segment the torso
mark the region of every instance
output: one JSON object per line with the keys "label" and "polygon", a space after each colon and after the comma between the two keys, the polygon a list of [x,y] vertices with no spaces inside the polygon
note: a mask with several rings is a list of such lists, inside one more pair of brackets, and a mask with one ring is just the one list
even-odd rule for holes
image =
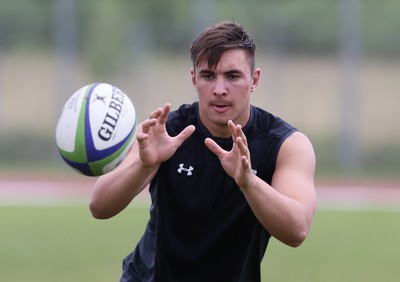
{"label": "torso", "polygon": [[[162,164],[150,188],[153,201],[150,224],[157,235],[153,238],[155,250],[155,277],[165,281],[241,281],[245,278],[249,281],[259,281],[259,266],[270,236],[256,219],[242,193],[232,178],[225,173],[218,159],[204,144],[205,137],[213,138],[223,149],[230,150],[232,146],[232,138],[214,138],[201,123],[198,117],[198,103],[184,105],[177,111],[170,113],[167,128],[170,135],[176,135],[189,124],[196,125],[196,130],[190,138],[184,142],[171,159]],[[271,182],[280,145],[295,129],[283,121],[262,110],[252,106],[250,121],[243,129],[248,141],[250,152],[253,172],[267,183]]]}

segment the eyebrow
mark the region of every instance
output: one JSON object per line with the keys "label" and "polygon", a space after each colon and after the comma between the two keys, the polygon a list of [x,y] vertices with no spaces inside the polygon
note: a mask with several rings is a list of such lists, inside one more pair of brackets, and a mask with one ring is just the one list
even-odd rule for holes
{"label": "eyebrow", "polygon": [[214,74],[215,72],[211,70],[207,69],[202,69],[204,70],[200,70],[199,73],[200,74]]}
{"label": "eyebrow", "polygon": [[242,74],[243,72],[239,70],[233,69],[234,70],[230,70],[226,72],[224,73],[226,74]]}
{"label": "eyebrow", "polygon": [[[223,73],[226,75],[239,74],[240,74],[244,73],[243,72],[239,70],[235,69],[231,69],[233,70],[229,70]],[[205,74],[215,74],[215,71],[214,71],[207,69],[202,69],[204,70],[200,70],[199,73],[200,74],[204,75]]]}

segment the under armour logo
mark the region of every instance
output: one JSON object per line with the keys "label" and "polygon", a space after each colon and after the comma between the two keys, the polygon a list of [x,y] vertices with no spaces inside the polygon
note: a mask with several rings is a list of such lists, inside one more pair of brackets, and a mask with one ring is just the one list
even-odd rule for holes
{"label": "under armour logo", "polygon": [[192,171],[195,169],[191,166],[188,167],[190,168],[185,168],[183,163],[181,163],[180,165],[179,163],[179,168],[177,170],[178,173],[182,173],[182,171],[183,171],[187,172],[187,176],[191,176],[192,175]]}
{"label": "under armour logo", "polygon": [[254,174],[257,175],[257,170],[251,169]]}

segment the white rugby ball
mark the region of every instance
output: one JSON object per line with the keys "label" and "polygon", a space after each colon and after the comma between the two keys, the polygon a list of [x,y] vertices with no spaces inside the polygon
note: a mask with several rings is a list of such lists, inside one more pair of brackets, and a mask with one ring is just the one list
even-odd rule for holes
{"label": "white rugby ball", "polygon": [[126,94],[115,86],[105,83],[93,83],[83,87],[73,94],[64,105],[56,127],[56,141],[59,153],[65,162],[76,171],[88,176],[97,176],[102,175],[114,169],[126,156],[133,143],[136,132],[136,114],[134,106],[132,102]]}

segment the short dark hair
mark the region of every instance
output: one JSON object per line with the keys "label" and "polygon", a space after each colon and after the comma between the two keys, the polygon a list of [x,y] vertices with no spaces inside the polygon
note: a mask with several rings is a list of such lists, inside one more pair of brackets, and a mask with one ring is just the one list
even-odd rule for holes
{"label": "short dark hair", "polygon": [[215,68],[224,52],[231,49],[244,49],[248,55],[251,71],[253,72],[255,68],[255,58],[256,44],[252,38],[245,30],[242,26],[234,22],[229,21],[225,21],[209,27],[199,34],[197,38],[193,42],[189,52],[195,69],[199,62],[206,60],[209,68]]}

